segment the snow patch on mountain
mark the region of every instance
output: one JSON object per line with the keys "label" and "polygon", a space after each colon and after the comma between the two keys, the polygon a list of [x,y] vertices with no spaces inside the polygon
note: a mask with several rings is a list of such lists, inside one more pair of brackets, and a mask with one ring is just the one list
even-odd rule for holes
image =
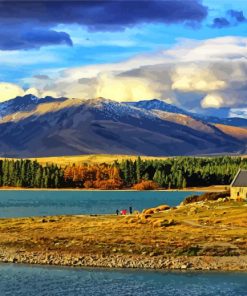
{"label": "snow patch on mountain", "polygon": [[147,110],[138,108],[134,106],[129,105],[125,103],[122,103],[116,102],[112,100],[101,98],[97,98],[95,99],[91,99],[87,101],[84,101],[84,105],[86,105],[90,107],[95,109],[96,111],[100,112],[104,115],[105,119],[108,119],[117,120],[124,117],[130,117],[139,119],[143,119],[156,120],[157,118],[152,112]]}

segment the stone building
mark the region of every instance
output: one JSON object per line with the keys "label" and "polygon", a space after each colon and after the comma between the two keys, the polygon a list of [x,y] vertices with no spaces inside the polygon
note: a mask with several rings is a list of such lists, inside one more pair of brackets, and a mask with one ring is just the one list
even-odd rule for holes
{"label": "stone building", "polygon": [[231,199],[240,200],[247,200],[247,170],[239,170],[231,184],[230,189]]}

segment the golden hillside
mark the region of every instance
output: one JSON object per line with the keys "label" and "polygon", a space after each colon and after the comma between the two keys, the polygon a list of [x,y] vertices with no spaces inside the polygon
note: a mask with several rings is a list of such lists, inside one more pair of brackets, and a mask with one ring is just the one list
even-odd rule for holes
{"label": "golden hillside", "polygon": [[[32,160],[37,160],[38,162],[42,164],[53,163],[57,164],[61,166],[65,166],[71,164],[75,164],[86,163],[90,164],[109,163],[114,163],[115,160],[118,160],[120,162],[127,159],[136,160],[138,156],[132,155],[120,155],[100,154],[89,154],[89,155],[67,156],[48,157],[34,158],[28,158]],[[161,157],[145,156],[141,156],[142,160],[149,159],[166,159],[169,157]],[[0,158],[0,159],[4,159],[5,158]]]}

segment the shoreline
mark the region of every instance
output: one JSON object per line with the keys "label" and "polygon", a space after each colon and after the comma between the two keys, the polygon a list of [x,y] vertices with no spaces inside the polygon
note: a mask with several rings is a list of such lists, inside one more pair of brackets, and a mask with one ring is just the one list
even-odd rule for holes
{"label": "shoreline", "polygon": [[109,255],[97,255],[99,254],[91,255],[73,255],[64,253],[44,252],[14,252],[4,250],[6,251],[0,251],[0,263],[28,264],[29,265],[56,266],[90,268],[128,269],[156,270],[165,271],[238,271],[247,272],[247,255],[237,256],[180,256],[174,257],[156,256],[152,257],[148,256],[126,255],[117,255],[113,254]]}
{"label": "shoreline", "polygon": [[212,185],[214,186],[204,187],[190,187],[182,189],[166,189],[146,190],[136,190],[128,188],[124,189],[109,190],[93,189],[89,189],[81,188],[83,189],[77,188],[35,188],[15,187],[0,187],[0,191],[73,191],[92,192],[96,191],[99,192],[103,192],[107,191],[112,192],[212,192],[219,192],[227,190],[229,186],[219,185]]}

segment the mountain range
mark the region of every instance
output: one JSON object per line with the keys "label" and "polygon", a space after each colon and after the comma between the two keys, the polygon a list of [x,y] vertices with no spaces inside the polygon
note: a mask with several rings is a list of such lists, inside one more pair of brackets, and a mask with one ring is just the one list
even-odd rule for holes
{"label": "mountain range", "polygon": [[28,95],[0,103],[0,157],[33,157],[90,154],[127,154],[160,156],[226,154],[232,153],[237,154],[245,153],[247,141],[247,119],[241,118],[219,118],[195,114],[164,102],[157,99],[146,101],[120,103],[102,98],[86,100],[48,97],[44,98],[38,98],[32,95]]}

